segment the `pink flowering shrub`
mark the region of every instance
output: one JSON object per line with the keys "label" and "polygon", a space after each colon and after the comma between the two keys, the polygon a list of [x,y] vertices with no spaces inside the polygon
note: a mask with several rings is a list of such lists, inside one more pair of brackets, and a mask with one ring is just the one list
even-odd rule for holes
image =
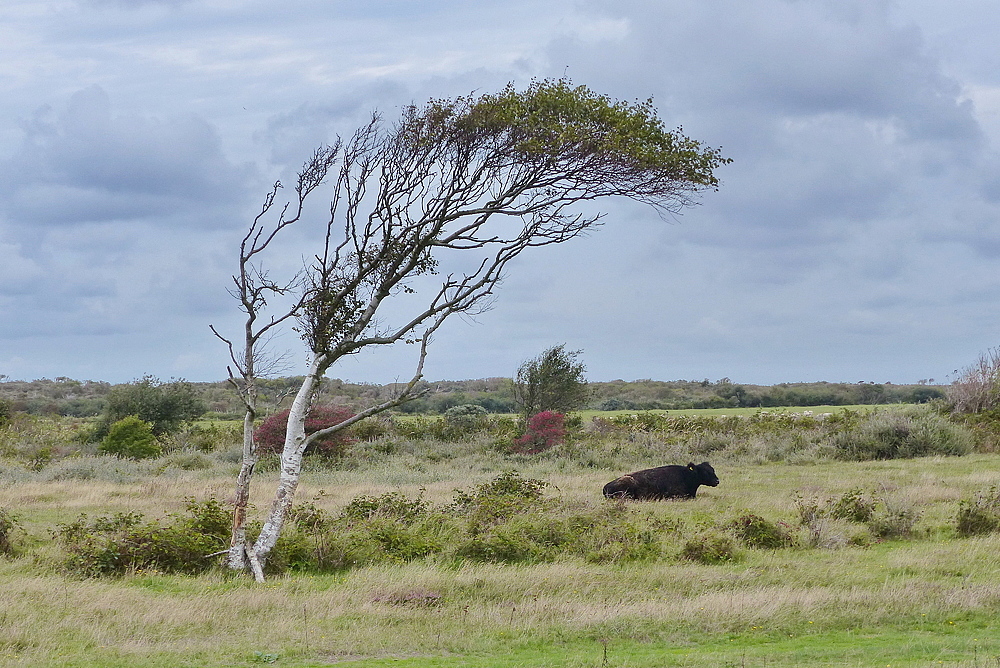
{"label": "pink flowering shrub", "polygon": [[[267,418],[255,431],[255,438],[260,454],[280,453],[283,448],[288,418],[290,410],[286,409]],[[311,408],[305,423],[306,434],[310,434],[324,428],[338,424],[354,416],[354,412],[344,406],[317,405]],[[340,457],[349,445],[356,440],[344,429],[316,440],[307,448],[306,453],[314,453],[329,457]]]}
{"label": "pink flowering shrub", "polygon": [[514,451],[526,454],[535,454],[548,449],[562,442],[567,432],[564,425],[565,415],[552,411],[543,411],[531,417],[525,434],[514,442]]}

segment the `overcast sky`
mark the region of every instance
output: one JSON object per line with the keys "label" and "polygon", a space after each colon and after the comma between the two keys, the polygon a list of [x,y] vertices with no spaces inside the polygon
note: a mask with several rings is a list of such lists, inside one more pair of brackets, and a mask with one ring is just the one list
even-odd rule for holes
{"label": "overcast sky", "polygon": [[[511,376],[521,362],[558,343],[582,351],[590,380],[709,378],[761,384],[804,381],[942,382],[1000,341],[1000,53],[996,46],[1000,9],[993,0],[546,0],[354,0],[5,0],[0,6],[0,373],[17,380],[56,376],[123,382],[148,374],[202,381],[225,378],[227,354],[208,326],[238,336],[241,314],[227,292],[240,238],[271,183],[290,178],[315,147],[351,131],[375,108],[392,118],[403,104],[565,75],[613,98],[653,99],[664,121],[734,159],[718,172],[723,184],[674,221],[634,202],[602,202],[606,224],[589,237],[533,253],[512,266],[492,310],[472,320],[455,319],[439,332],[425,370],[430,380]],[[404,348],[355,358],[329,375],[378,384],[410,376],[413,350]],[[292,353],[289,375],[304,372],[304,351],[291,331],[273,344]]]}

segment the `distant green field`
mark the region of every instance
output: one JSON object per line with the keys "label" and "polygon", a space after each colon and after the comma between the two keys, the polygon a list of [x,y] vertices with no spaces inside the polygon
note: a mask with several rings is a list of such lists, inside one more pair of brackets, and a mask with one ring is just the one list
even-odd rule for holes
{"label": "distant green field", "polygon": [[856,411],[868,411],[883,408],[891,408],[904,406],[907,404],[884,404],[880,405],[849,405],[831,406],[827,405],[815,406],[790,407],[746,408],[681,409],[677,410],[658,410],[642,411],[630,410],[610,411],[588,410],[578,412],[586,421],[595,417],[603,417],[644,412],[667,415],[704,415],[711,416],[752,415],[760,412],[781,413],[801,413],[810,412],[814,415],[847,410]]}

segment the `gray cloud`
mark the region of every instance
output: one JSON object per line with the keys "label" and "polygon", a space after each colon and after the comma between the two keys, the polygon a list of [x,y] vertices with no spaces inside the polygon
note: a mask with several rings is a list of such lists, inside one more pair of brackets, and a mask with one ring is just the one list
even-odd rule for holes
{"label": "gray cloud", "polygon": [[[519,362],[556,342],[583,349],[593,378],[720,378],[766,382],[818,379],[900,381],[943,376],[995,342],[1000,249],[998,155],[1000,100],[991,26],[997,10],[984,0],[961,6],[881,0],[641,0],[566,2],[301,2],[280,11],[260,0],[235,5],[194,0],[83,0],[51,14],[7,13],[11,39],[0,45],[0,107],[12,121],[0,125],[0,372],[18,376],[61,375],[126,380],[147,372],[211,379],[223,374],[224,357],[206,324],[238,329],[238,312],[225,293],[239,235],[269,182],[288,179],[316,145],[350,132],[376,107],[391,119],[401,105],[565,73],[599,91],[624,99],[653,97],[665,120],[736,159],[720,172],[724,187],[676,220],[663,221],[641,205],[605,202],[607,226],[590,238],[527,256],[512,269],[493,310],[470,322],[455,321],[440,332],[428,363],[429,376],[453,378],[511,374]],[[383,382],[408,373],[412,352],[404,349],[353,359],[335,374]],[[273,259],[275,271],[294,271],[310,247],[306,227],[289,235]],[[277,342],[301,355],[294,333]]]}
{"label": "gray cloud", "polygon": [[2,166],[5,214],[24,225],[56,225],[90,221],[125,220],[177,215],[210,207],[231,205],[244,197],[248,168],[231,165],[222,155],[218,137],[205,121],[194,116],[176,117],[165,120],[132,116],[113,116],[108,96],[100,87],[92,86],[74,94],[61,114],[43,108],[25,127],[25,140],[18,155]]}

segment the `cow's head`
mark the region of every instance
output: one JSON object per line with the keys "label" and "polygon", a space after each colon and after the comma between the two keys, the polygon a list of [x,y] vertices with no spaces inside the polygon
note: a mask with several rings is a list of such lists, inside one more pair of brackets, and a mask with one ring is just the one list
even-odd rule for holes
{"label": "cow's head", "polygon": [[707,461],[700,464],[689,463],[687,466],[688,470],[694,472],[697,477],[698,482],[703,485],[710,486],[718,486],[720,481],[711,465]]}

